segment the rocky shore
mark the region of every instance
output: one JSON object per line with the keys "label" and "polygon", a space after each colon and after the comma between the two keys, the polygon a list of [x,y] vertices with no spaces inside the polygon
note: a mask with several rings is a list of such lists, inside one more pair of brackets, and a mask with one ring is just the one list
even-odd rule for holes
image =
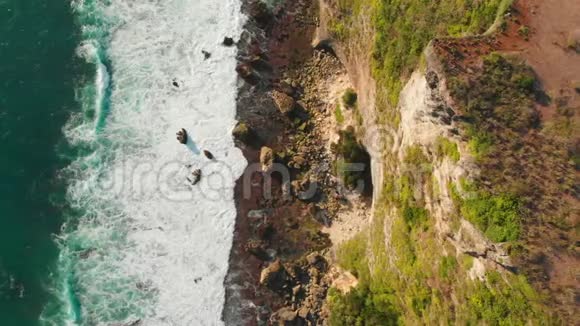
{"label": "rocky shore", "polygon": [[[330,147],[341,127],[334,114],[335,110],[340,110],[342,92],[349,86],[348,75],[330,48],[312,43],[318,23],[318,10],[316,1],[285,1],[275,6],[269,6],[257,0],[244,0],[243,10],[249,18],[238,46],[239,52],[237,72],[242,80],[237,101],[237,117],[239,122],[233,133],[248,162],[248,167],[237,183],[235,193],[238,213],[228,275],[225,281],[226,301],[223,318],[227,325],[322,325],[328,314],[324,306],[327,291],[335,279],[340,277],[341,272],[331,265],[332,256],[331,241],[328,231],[343,212],[352,213],[351,206],[364,211],[366,204],[362,196],[348,196],[333,172],[335,156]],[[353,117],[354,112],[345,112],[346,119]],[[341,230],[332,230],[334,238]]]}

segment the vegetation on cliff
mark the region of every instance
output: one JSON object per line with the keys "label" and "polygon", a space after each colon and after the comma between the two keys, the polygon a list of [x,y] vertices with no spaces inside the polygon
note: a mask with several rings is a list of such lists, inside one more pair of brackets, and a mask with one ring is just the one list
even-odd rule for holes
{"label": "vegetation on cliff", "polygon": [[353,107],[356,105],[357,99],[357,93],[352,89],[350,88],[346,90],[342,97],[343,102],[346,107]]}
{"label": "vegetation on cliff", "polygon": [[[331,325],[366,325],[459,323],[460,324],[476,324],[483,321],[495,325],[505,323],[511,325],[522,325],[531,320],[548,320],[541,310],[541,299],[529,285],[523,276],[503,276],[496,272],[488,273],[486,280],[471,280],[465,276],[473,264],[470,256],[441,255],[440,253],[450,249],[436,241],[432,225],[427,222],[419,227],[408,225],[402,216],[395,217],[391,229],[391,248],[385,248],[383,231],[386,215],[377,215],[377,220],[370,233],[370,239],[354,238],[342,248],[340,260],[359,277],[359,286],[350,293],[343,295],[335,291],[330,293]],[[373,257],[374,261],[370,265],[367,257]],[[373,323],[380,319],[383,323]],[[352,321],[364,321],[357,324]]]}
{"label": "vegetation on cliff", "polygon": [[370,1],[352,0],[338,0],[338,7],[341,13],[340,19],[331,22],[331,30],[338,39],[345,41],[356,33],[358,15],[365,11],[370,11],[374,33],[374,43],[372,57],[372,66],[373,76],[378,84],[378,99],[383,101],[381,111],[397,106],[399,94],[407,78],[416,67],[420,60],[421,55],[425,47],[434,37],[449,36],[460,36],[472,34],[480,34],[486,31],[509,7],[511,0],[488,0],[484,1],[466,0],[459,1],[451,0],[432,1],[414,0],[374,0]]}
{"label": "vegetation on cliff", "polygon": [[[359,286],[346,294],[330,291],[331,325],[453,324],[477,324],[483,322],[490,324],[524,325],[531,320],[549,320],[542,310],[542,299],[530,286],[524,276],[488,272],[485,279],[470,279],[467,275],[473,266],[473,258],[465,254],[456,254],[456,249],[447,243],[439,241],[434,221],[423,207],[422,195],[411,190],[424,189],[431,179],[428,156],[418,152],[420,147],[412,147],[407,153],[405,161],[409,171],[421,171],[416,173],[404,173],[402,177],[386,176],[386,183],[376,209],[374,220],[367,231],[360,234],[343,245],[338,251],[339,263],[359,277]],[[385,241],[385,230],[389,230],[389,240]]]}
{"label": "vegetation on cliff", "polygon": [[370,176],[370,157],[364,148],[357,139],[355,133],[354,128],[351,126],[339,132],[339,139],[337,143],[332,144],[331,148],[338,158],[334,166],[336,174],[340,177],[345,185],[350,188],[353,188],[357,186],[359,181],[368,180]]}
{"label": "vegetation on cliff", "polygon": [[[466,78],[458,76],[450,78],[448,85],[462,115],[463,127],[469,140],[473,153],[482,172],[472,187],[482,193],[477,199],[468,199],[460,203],[467,218],[475,216],[473,220],[494,241],[514,240],[518,238],[515,224],[519,223],[515,215],[519,215],[528,220],[538,217],[547,222],[563,225],[567,215],[562,194],[575,195],[574,167],[568,163],[573,160],[573,152],[565,141],[565,136],[560,139],[540,124],[539,114],[534,103],[545,95],[535,88],[535,76],[529,67],[515,58],[510,58],[495,53],[484,58],[482,71]],[[513,218],[505,214],[499,218],[490,218],[511,229],[510,236],[490,235],[486,216],[492,215],[494,210],[513,213]],[[567,132],[566,124],[571,122],[565,118],[560,121],[563,133]]]}
{"label": "vegetation on cliff", "polygon": [[[547,293],[530,285],[547,276],[527,267],[528,262],[536,260],[540,266],[544,256],[537,247],[538,234],[548,234],[558,251],[575,251],[569,240],[553,229],[571,230],[574,226],[568,223],[575,212],[568,203],[568,198],[578,198],[576,171],[578,166],[577,144],[572,136],[577,128],[572,110],[564,104],[560,105],[550,123],[542,124],[536,105],[548,98],[540,89],[534,72],[523,62],[514,57],[487,52],[478,48],[469,48],[469,58],[478,63],[459,73],[445,70],[448,89],[453,100],[454,140],[439,136],[431,147],[425,144],[410,146],[401,161],[390,153],[384,153],[386,163],[382,196],[375,205],[374,220],[367,230],[342,246],[338,252],[339,263],[359,277],[359,286],[347,294],[334,291],[330,293],[331,323],[335,325],[416,324],[497,324],[520,325],[533,323],[558,324],[546,313]],[[400,91],[413,70],[422,65],[421,56],[426,45],[435,37],[481,34],[503,15],[512,1],[456,1],[374,0],[370,6],[364,1],[338,0],[339,18],[330,24],[335,37],[346,46],[362,34],[357,29],[364,28],[361,16],[371,17],[374,38],[371,67],[377,86],[376,100],[380,123],[398,127],[400,113],[396,110]],[[519,269],[485,269],[478,254],[461,253],[449,240],[435,229],[435,220],[430,214],[434,201],[438,202],[438,185],[434,184],[433,167],[446,158],[453,164],[462,160],[457,143],[459,139],[470,149],[479,173],[469,173],[470,179],[448,185],[456,210],[447,217],[454,232],[463,218],[481,230],[490,241],[502,244]],[[464,53],[454,53],[453,40],[447,46],[452,56],[463,58]]]}

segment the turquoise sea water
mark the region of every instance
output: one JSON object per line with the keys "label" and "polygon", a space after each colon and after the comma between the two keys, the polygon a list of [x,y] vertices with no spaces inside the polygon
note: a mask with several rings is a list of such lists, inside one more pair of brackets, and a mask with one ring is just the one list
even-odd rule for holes
{"label": "turquoise sea water", "polygon": [[82,63],[74,53],[80,37],[74,21],[69,1],[63,0],[0,0],[0,325],[36,325],[40,315],[47,302],[51,300],[48,290],[58,253],[53,236],[58,234],[66,208],[64,198],[64,182],[58,173],[69,161],[73,154],[64,141],[62,128],[69,119],[71,114],[80,110],[75,97],[75,86],[85,78],[91,78],[91,68]]}
{"label": "turquoise sea water", "polygon": [[[235,47],[223,47],[220,42],[226,36],[239,37],[243,23],[239,0],[168,0],[164,1],[104,0],[0,0],[0,326],[52,325],[124,325],[138,322],[142,325],[220,325],[225,292],[223,284],[231,245],[236,212],[233,200],[233,185],[245,166],[241,152],[234,146],[231,131],[235,123],[236,73]],[[197,188],[185,182],[191,164],[203,169],[205,176]],[[175,131],[186,127],[191,138],[187,147],[175,141]],[[200,152],[199,148],[210,148],[219,160],[209,161]],[[211,59],[206,59],[201,50],[211,51]]]}

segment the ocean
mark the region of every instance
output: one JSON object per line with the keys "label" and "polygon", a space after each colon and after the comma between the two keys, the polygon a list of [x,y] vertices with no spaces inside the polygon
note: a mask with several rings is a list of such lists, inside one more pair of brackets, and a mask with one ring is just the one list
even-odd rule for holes
{"label": "ocean", "polygon": [[[223,284],[232,243],[236,212],[233,197],[233,186],[247,164],[241,152],[234,146],[231,131],[235,124],[237,86],[235,48],[221,45],[224,37],[239,38],[245,17],[240,13],[240,0],[161,0],[157,1],[109,0],[0,0],[0,13],[4,37],[0,41],[0,78],[3,86],[0,93],[1,181],[2,242],[0,264],[0,318],[1,325],[121,325],[139,322],[143,325],[220,325],[225,293]],[[187,130],[190,140],[184,146],[176,140],[175,133],[182,128]],[[201,169],[202,179],[193,187],[187,180],[193,169]],[[216,159],[208,160],[202,150],[210,150]]]}

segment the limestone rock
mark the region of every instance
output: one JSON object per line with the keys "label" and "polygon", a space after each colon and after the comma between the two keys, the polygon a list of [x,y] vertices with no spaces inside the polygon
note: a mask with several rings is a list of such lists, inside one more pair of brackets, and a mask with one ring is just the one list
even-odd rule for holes
{"label": "limestone rock", "polygon": [[274,153],[272,149],[268,147],[265,146],[261,148],[260,155],[260,161],[263,173],[264,172],[269,172],[273,166],[274,160]]}
{"label": "limestone rock", "polygon": [[288,114],[288,113],[292,112],[295,106],[295,102],[293,98],[286,94],[276,90],[275,89],[272,93],[272,97],[279,111],[284,114]]}
{"label": "limestone rock", "polygon": [[249,4],[250,8],[249,9],[249,16],[253,18],[260,27],[263,28],[270,24],[274,18],[266,3],[261,1],[250,1]]}
{"label": "limestone rock", "polygon": [[252,85],[256,85],[259,81],[259,77],[249,63],[240,63],[240,64],[236,66],[236,71],[242,79],[243,79],[248,83]]}
{"label": "limestone rock", "polygon": [[236,139],[246,144],[247,144],[252,141],[253,136],[253,132],[249,126],[245,123],[243,122],[239,122],[234,129],[232,133],[235,139]]}
{"label": "limestone rock", "polygon": [[245,250],[251,254],[257,257],[258,259],[266,261],[270,259],[270,255],[268,252],[268,250],[264,241],[257,240],[253,239],[249,239],[245,246]]}
{"label": "limestone rock", "polygon": [[268,210],[263,209],[261,210],[250,210],[247,215],[248,218],[251,219],[263,219],[268,216],[269,213]]}
{"label": "limestone rock", "polygon": [[297,326],[307,325],[304,319],[298,316],[298,312],[294,310],[289,307],[284,307],[277,311],[271,316],[269,325]]}
{"label": "limestone rock", "polygon": [[323,257],[319,254],[315,252],[310,254],[306,257],[306,259],[309,265],[313,266],[317,264],[319,261],[323,260]]}
{"label": "limestone rock", "polygon": [[209,159],[212,160],[214,159],[214,155],[209,151],[207,150],[203,150],[204,155]]}
{"label": "limestone rock", "polygon": [[296,286],[292,288],[292,293],[294,296],[298,295],[301,289],[302,289],[301,285],[296,285]]}
{"label": "limestone rock", "polygon": [[262,270],[260,278],[260,284],[268,287],[273,290],[277,291],[283,288],[285,284],[287,279],[287,275],[285,270],[283,266],[280,261],[281,260],[276,260],[267,267]]}
{"label": "limestone rock", "polygon": [[304,319],[307,319],[310,313],[310,309],[307,307],[303,307],[298,310],[298,316]]}
{"label": "limestone rock", "polygon": [[187,131],[183,128],[182,128],[176,133],[177,139],[181,144],[186,144],[188,140],[188,136]]}

